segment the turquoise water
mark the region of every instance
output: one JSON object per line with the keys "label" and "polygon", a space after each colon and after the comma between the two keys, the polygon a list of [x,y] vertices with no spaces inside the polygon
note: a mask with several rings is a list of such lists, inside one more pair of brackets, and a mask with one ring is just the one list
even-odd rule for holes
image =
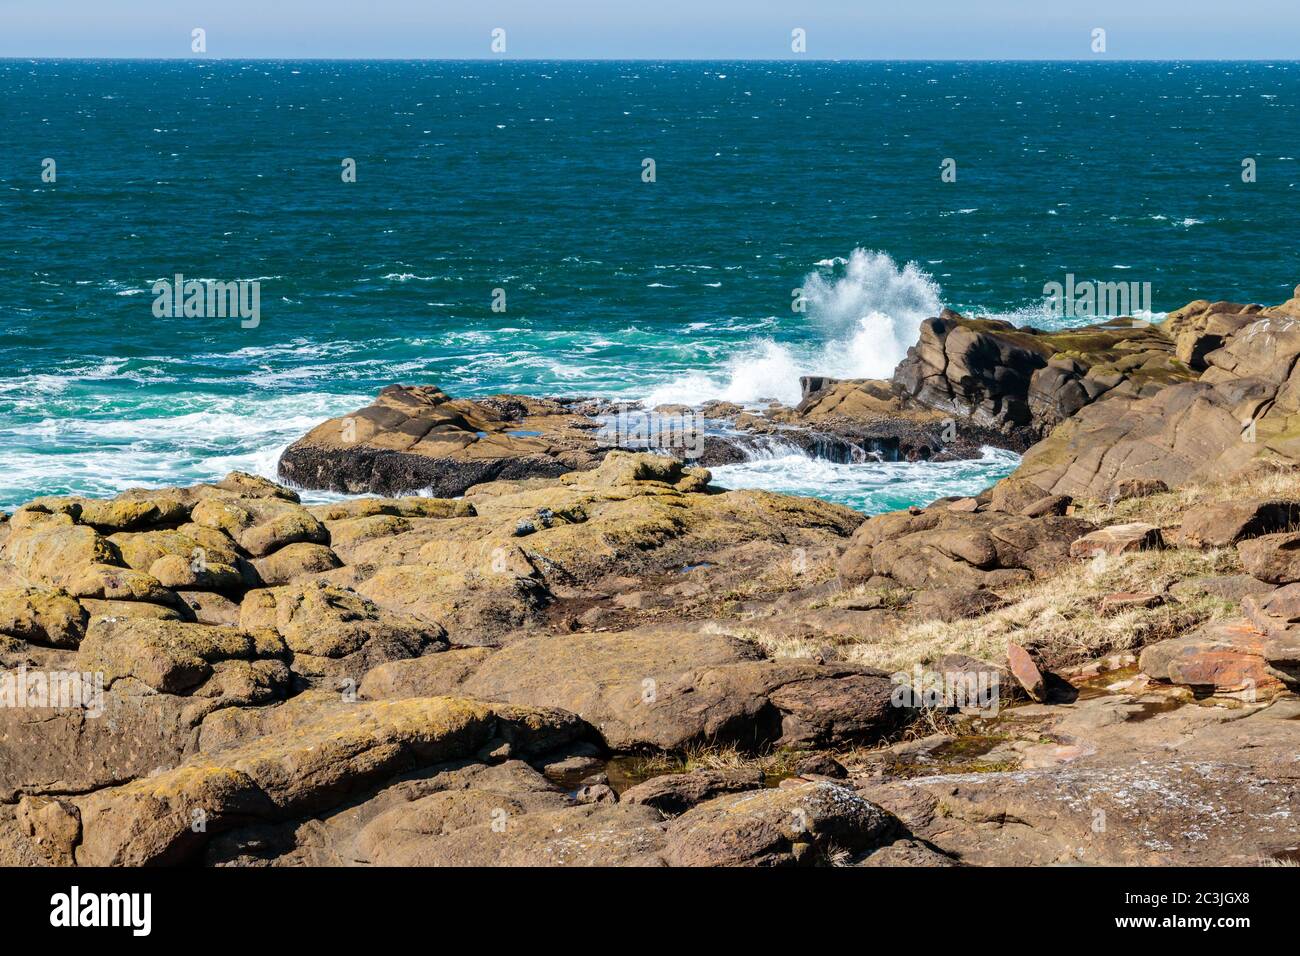
{"label": "turquoise water", "polygon": [[[1044,325],[1042,285],[1066,278],[1150,282],[1156,314],[1201,296],[1281,302],[1298,282],[1300,63],[1286,63],[238,62],[0,61],[0,508],[42,493],[110,493],[125,487],[207,479],[237,468],[272,474],[280,449],[321,419],[357,407],[390,382],[434,383],[457,395],[506,391],[685,401],[796,398],[799,373],[888,376],[924,317],[945,305]],[[820,494],[870,510],[977,490],[1015,464],[999,453],[963,466],[830,465],[792,457],[721,469],[720,481]],[[261,281],[261,322],[154,317],[152,283],[173,276]],[[1242,158],[1257,160],[1258,182],[1241,182]],[[340,162],[356,159],[357,182],[341,182]],[[41,182],[43,158],[56,159],[57,182]],[[941,182],[940,163],[957,160],[957,182]],[[792,312],[792,289],[805,289],[807,312]],[[654,158],[656,182],[641,181],[644,158]],[[505,289],[505,312],[493,312],[493,289]]]}

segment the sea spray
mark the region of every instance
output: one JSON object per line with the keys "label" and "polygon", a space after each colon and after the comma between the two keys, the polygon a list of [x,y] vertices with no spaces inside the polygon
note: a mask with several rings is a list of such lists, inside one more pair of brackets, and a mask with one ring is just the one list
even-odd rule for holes
{"label": "sea spray", "polygon": [[814,271],[805,276],[794,300],[808,327],[816,333],[816,344],[811,347],[780,343],[769,338],[752,340],[724,362],[721,373],[691,372],[655,388],[642,399],[649,408],[661,404],[700,404],[713,399],[749,404],[775,399],[792,406],[800,400],[799,376],[813,374],[844,378],[887,378],[917,339],[921,322],[942,312],[940,289],[934,278],[912,261],[901,266],[887,253],[855,248],[848,258],[821,260]]}

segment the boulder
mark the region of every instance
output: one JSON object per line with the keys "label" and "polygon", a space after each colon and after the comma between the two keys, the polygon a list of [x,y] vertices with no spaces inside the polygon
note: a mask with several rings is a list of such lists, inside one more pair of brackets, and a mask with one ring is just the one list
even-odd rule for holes
{"label": "boulder", "polygon": [[299,486],[352,493],[391,494],[429,489],[440,498],[454,498],[473,485],[489,481],[558,476],[575,468],[590,468],[599,462],[604,453],[595,436],[596,422],[556,401],[504,395],[475,401],[452,399],[436,387],[392,385],[382,390],[374,404],[316,427],[284,451],[279,464],[279,476]]}
{"label": "boulder", "polygon": [[1032,482],[1045,492],[1096,498],[1108,498],[1122,481],[1135,479],[1158,480],[1170,488],[1224,481],[1260,464],[1292,466],[1300,457],[1300,374],[1295,370],[1300,352],[1300,331],[1294,301],[1264,309],[1221,303],[1249,319],[1224,339],[1223,346],[1204,355],[1206,370],[1194,381],[1174,375],[1153,378],[1150,388],[1108,394],[1107,398],[1082,408],[1026,453],[1013,477]]}
{"label": "boulder", "polygon": [[1276,585],[1281,585],[1300,582],[1300,531],[1264,535],[1238,543],[1238,552],[1244,569],[1255,578]]}
{"label": "boulder", "polygon": [[1138,551],[1160,549],[1165,546],[1160,529],[1152,525],[1139,522],[1106,526],[1090,533],[1070,543],[1070,556],[1077,558],[1095,557],[1099,554],[1116,555]]}
{"label": "boulder", "polygon": [[682,814],[668,825],[663,857],[670,866],[781,866],[821,862],[830,848],[864,851],[889,843],[897,833],[897,819],[845,786],[820,781],[791,788],[759,790],[716,797]]}
{"label": "boulder", "polygon": [[1161,331],[1147,324],[1121,321],[1047,332],[998,320],[965,318],[946,309],[943,315],[921,323],[919,339],[896,369],[892,382],[898,393],[916,404],[968,418],[1001,431],[1013,447],[1024,448],[1097,399],[1115,393],[1134,393],[1193,377],[1189,369],[1174,356],[1174,341]]}
{"label": "boulder", "polygon": [[1290,530],[1300,523],[1300,502],[1284,500],[1256,500],[1242,502],[1230,501],[1203,505],[1189,511],[1181,525],[1181,543],[1191,547],[1228,547],[1246,539]]}
{"label": "boulder", "polygon": [[[1209,624],[1188,635],[1160,642],[1144,648],[1139,658],[1139,665],[1143,673],[1154,679],[1189,686],[1202,692],[1225,696],[1241,696],[1253,701],[1257,696],[1268,696],[1286,688],[1284,680],[1288,675],[1269,665],[1265,648],[1269,643],[1268,637],[1243,620],[1228,620]],[[1280,655],[1275,644],[1274,654]]]}
{"label": "boulder", "polygon": [[65,514],[53,515],[29,512],[30,522],[20,526],[16,515],[4,549],[4,556],[29,583],[68,588],[79,583],[90,569],[115,564],[119,557],[111,543],[92,528],[74,524],[72,518]]}
{"label": "boulder", "polygon": [[254,633],[269,628],[280,636],[291,653],[293,671],[307,678],[336,680],[351,679],[353,688],[373,666],[445,648],[445,633],[439,626],[384,610],[355,592],[318,581],[248,593],[241,606],[240,626]]}
{"label": "boulder", "polygon": [[276,635],[263,632],[252,634],[230,628],[140,618],[128,619],[100,618],[89,630],[78,651],[77,668],[82,671],[101,672],[107,685],[124,678],[134,678],[163,694],[192,694],[216,673],[216,666],[222,662],[283,658],[288,654],[284,644]]}
{"label": "boulder", "polygon": [[342,563],[334,551],[324,544],[301,542],[284,546],[268,556],[256,559],[252,563],[257,578],[265,587],[289,584],[302,578],[320,574],[341,567]]}
{"label": "boulder", "polygon": [[53,647],[76,648],[84,636],[88,615],[78,602],[62,591],[40,588],[0,588],[0,633],[36,644]]}
{"label": "boulder", "polygon": [[260,558],[291,544],[301,543],[328,544],[328,533],[324,525],[301,505],[276,497],[244,499],[206,498],[193,507],[192,522],[200,526],[224,532],[251,556]]}
{"label": "boulder", "polygon": [[1041,703],[1047,699],[1047,681],[1035,658],[1022,646],[1014,642],[1008,642],[1007,651],[1008,669],[1032,700]]}
{"label": "boulder", "polygon": [[1076,518],[1051,516],[1031,518],[996,510],[979,513],[964,513],[939,510],[893,512],[871,518],[858,528],[837,565],[844,584],[855,584],[874,576],[887,577],[905,586],[920,589],[957,589],[968,591],[1022,583],[1037,574],[1050,572],[1067,562],[1069,544],[1094,526]]}
{"label": "boulder", "polygon": [[669,773],[651,778],[624,791],[620,798],[624,803],[650,806],[666,814],[676,815],[718,795],[754,790],[763,787],[764,780],[762,772],[757,770],[726,770],[701,769],[683,773]]}
{"label": "boulder", "polygon": [[975,588],[933,588],[914,593],[910,606],[920,617],[948,622],[980,616],[1007,604],[1005,600],[992,591]]}

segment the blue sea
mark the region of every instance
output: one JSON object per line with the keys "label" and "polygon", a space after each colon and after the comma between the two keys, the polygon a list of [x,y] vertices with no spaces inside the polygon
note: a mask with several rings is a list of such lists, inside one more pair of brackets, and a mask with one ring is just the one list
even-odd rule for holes
{"label": "blue sea", "polygon": [[[1049,326],[1042,287],[1053,280],[1150,282],[1153,318],[1194,298],[1282,302],[1300,279],[1300,63],[103,61],[0,61],[0,508],[48,493],[110,494],[127,487],[196,482],[239,468],[272,476],[280,450],[320,420],[364,405],[387,383],[432,383],[463,397],[507,391],[671,402],[797,400],[799,374],[888,377],[925,318],[944,307]],[[990,450],[983,460],[950,464],[830,463],[791,453],[718,469],[718,483],[819,495],[871,512],[979,489],[1015,466],[1015,455]],[[175,276],[260,282],[260,321],[155,317],[153,283]],[[1245,158],[1256,160],[1257,181],[1241,181]],[[344,159],[356,161],[355,183],[340,176]],[[955,160],[956,181],[941,180],[944,159]],[[42,181],[44,159],[55,160],[56,181]],[[792,310],[794,290],[803,289],[806,311]]]}

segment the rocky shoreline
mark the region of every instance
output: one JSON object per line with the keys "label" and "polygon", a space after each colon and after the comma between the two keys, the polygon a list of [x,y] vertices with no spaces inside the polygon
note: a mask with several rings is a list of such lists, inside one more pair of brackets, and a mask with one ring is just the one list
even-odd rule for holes
{"label": "rocky shoreline", "polygon": [[[928,322],[890,381],[807,380],[798,406],[626,409],[589,399],[452,398],[433,386],[390,386],[367,408],[320,425],[284,452],[279,484],[239,473],[207,486],[129,491],[113,499],[38,498],[0,521],[0,862],[12,865],[713,865],[1260,864],[1294,862],[1300,853],[1300,534],[1299,297],[1276,307],[1196,301],[1157,325],[1127,320],[1050,333],[945,312]],[[971,458],[986,444],[1025,452],[1017,472],[980,494],[872,516],[816,499],[717,487],[708,469],[778,442],[835,461]],[[629,414],[699,426],[682,458],[639,450],[621,429]],[[305,506],[291,486],[380,496]]]}

